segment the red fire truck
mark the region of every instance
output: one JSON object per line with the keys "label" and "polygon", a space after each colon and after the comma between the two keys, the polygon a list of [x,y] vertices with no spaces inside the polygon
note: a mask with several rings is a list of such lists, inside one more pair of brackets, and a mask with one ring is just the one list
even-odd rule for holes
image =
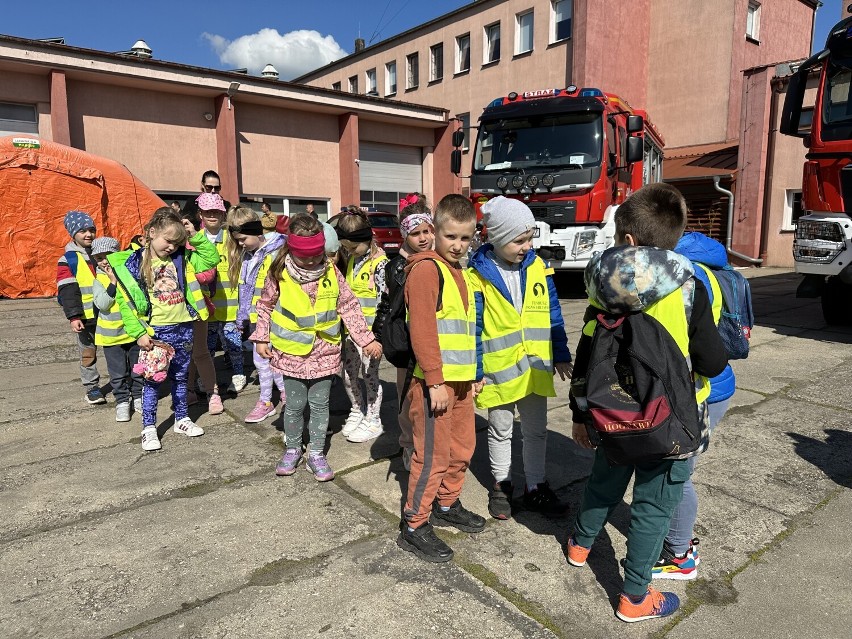
{"label": "red fire truck", "polygon": [[[528,204],[536,219],[535,250],[556,269],[582,270],[592,254],[614,245],[614,210],[630,193],[645,184],[662,180],[663,140],[643,111],[632,109],[625,100],[596,88],[570,86],[564,89],[548,89],[514,93],[493,100],[480,115],[470,180],[470,196],[477,209],[490,198],[500,195],[520,199]],[[456,150],[452,168],[457,174],[461,167],[461,154]],[[462,138],[458,134],[453,141],[460,147]]]}
{"label": "red fire truck", "polygon": [[[829,324],[847,324],[852,323],[852,211],[852,76],[852,16],[838,23],[831,29],[824,49],[804,62],[790,79],[782,113],[781,133],[802,138],[808,150],[803,173],[802,204],[806,214],[798,219],[793,246],[796,271],[806,275],[796,294],[801,297],[821,296],[824,317]],[[802,121],[803,107],[809,75],[819,72],[819,79],[810,131]]]}

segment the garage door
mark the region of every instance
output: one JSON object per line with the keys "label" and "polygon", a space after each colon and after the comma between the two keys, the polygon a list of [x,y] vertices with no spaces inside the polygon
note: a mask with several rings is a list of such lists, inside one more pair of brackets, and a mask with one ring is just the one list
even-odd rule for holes
{"label": "garage door", "polygon": [[400,198],[411,192],[422,192],[422,153],[419,147],[402,146],[371,143],[361,143],[359,152],[360,172],[361,206],[373,206],[379,209],[396,211],[396,205]]}

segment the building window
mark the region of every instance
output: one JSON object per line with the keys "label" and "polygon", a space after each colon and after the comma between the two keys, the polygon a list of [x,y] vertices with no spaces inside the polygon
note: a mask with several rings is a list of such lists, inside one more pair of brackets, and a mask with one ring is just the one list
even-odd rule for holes
{"label": "building window", "polygon": [[38,126],[37,113],[35,105],[8,103],[4,103],[0,102],[0,135],[5,135],[18,133],[31,134],[38,134]]}
{"label": "building window", "polygon": [[798,220],[804,213],[802,203],[802,191],[799,189],[787,189],[786,192],[782,230],[794,230]]}
{"label": "building window", "polygon": [[483,64],[488,64],[500,60],[500,24],[496,23],[491,25],[486,26],[484,30],[484,51]]}
{"label": "building window", "polygon": [[443,44],[438,44],[430,47],[430,81],[434,82],[442,80],[443,76]]}
{"label": "building window", "polygon": [[397,91],[397,66],[395,60],[390,62],[386,63],[386,77],[385,81],[386,89],[386,95],[394,95]]}
{"label": "building window", "polygon": [[419,53],[414,53],[407,56],[406,60],[407,64],[407,89],[416,89],[419,84]]}
{"label": "building window", "polygon": [[470,35],[469,33],[456,38],[456,73],[462,73],[470,70]]}
{"label": "building window", "polygon": [[748,4],[747,14],[746,35],[747,39],[757,42],[759,41],[760,10],[761,6],[757,1],[750,0]]}
{"label": "building window", "polygon": [[553,0],[551,4],[551,42],[557,42],[571,38],[572,28],[573,0]]}
{"label": "building window", "polygon": [[365,78],[366,76],[366,95],[378,96],[377,85],[376,69],[374,68],[366,71]]}
{"label": "building window", "polygon": [[522,54],[532,51],[533,47],[534,17],[534,12],[531,10],[525,13],[516,15],[516,33],[515,54]]}
{"label": "building window", "polygon": [[332,85],[332,89],[336,91],[340,91],[341,89],[341,82],[334,82]]}
{"label": "building window", "polygon": [[352,76],[348,79],[349,91],[350,93],[357,94],[358,92],[358,75]]}
{"label": "building window", "polygon": [[460,121],[460,125],[463,131],[464,135],[464,140],[462,146],[462,151],[469,151],[470,127],[470,113],[464,113],[462,114],[457,114],[456,117]]}

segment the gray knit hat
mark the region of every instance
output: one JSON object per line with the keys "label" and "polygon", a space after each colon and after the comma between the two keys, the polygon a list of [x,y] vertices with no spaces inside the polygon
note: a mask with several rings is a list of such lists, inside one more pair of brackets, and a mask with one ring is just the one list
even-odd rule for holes
{"label": "gray knit hat", "polygon": [[483,222],[487,229],[488,241],[496,246],[504,246],[520,235],[525,233],[535,227],[535,219],[529,207],[521,201],[502,196],[498,196],[482,204]]}
{"label": "gray knit hat", "polygon": [[101,237],[95,238],[92,244],[91,252],[93,255],[118,252],[120,249],[119,241],[114,238],[105,236]]}

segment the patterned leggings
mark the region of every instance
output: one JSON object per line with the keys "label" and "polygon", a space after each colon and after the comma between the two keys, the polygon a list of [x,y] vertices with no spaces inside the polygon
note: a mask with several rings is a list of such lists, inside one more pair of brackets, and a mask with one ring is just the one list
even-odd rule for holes
{"label": "patterned leggings", "polygon": [[[262,358],[258,355],[255,347],[253,350],[253,362],[258,374],[260,389],[260,395],[259,400],[263,402],[271,402],[273,383],[279,390],[281,404],[286,402],[286,396],[284,378],[281,372],[273,370],[270,360]],[[253,334],[256,325],[252,324],[250,330]]]}
{"label": "patterned leggings", "polygon": [[235,322],[223,322],[210,320],[208,324],[208,348],[212,356],[216,353],[216,337],[218,336],[221,342],[223,348],[228,355],[234,375],[240,375],[244,374],[244,368],[242,346],[242,332]]}
{"label": "patterned leggings", "polygon": [[[175,422],[187,417],[187,374],[192,352],[193,340],[193,321],[179,324],[154,327],[155,334],[154,338],[170,345],[174,348],[175,354],[170,364],[167,374],[171,382],[171,393],[174,406]],[[157,425],[157,418],[158,390],[161,383],[146,379],[143,383],[143,428]]]}
{"label": "patterned leggings", "polygon": [[[363,356],[360,348],[349,337],[344,340],[344,351],[343,378],[345,390],[354,408],[359,408],[368,419],[378,421],[382,402],[383,392],[378,373],[381,360],[368,358]],[[363,377],[366,389],[366,398],[362,392],[359,381],[359,377]]]}

